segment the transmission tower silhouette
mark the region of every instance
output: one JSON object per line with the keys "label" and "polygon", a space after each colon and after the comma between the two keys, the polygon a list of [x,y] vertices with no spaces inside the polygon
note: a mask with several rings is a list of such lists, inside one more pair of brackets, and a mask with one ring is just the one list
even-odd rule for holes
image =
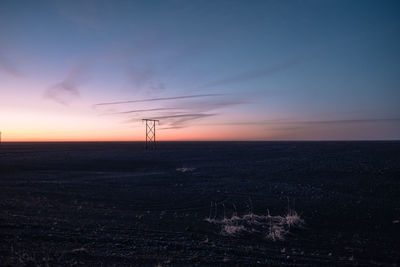
{"label": "transmission tower silhouette", "polygon": [[146,142],[145,144],[146,150],[152,150],[156,149],[156,122],[159,123],[159,120],[149,119],[143,119],[141,120],[146,122]]}

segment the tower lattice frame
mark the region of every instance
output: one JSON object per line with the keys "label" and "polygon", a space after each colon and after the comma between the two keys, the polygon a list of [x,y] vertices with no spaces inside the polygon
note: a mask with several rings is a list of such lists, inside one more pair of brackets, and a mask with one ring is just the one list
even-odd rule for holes
{"label": "tower lattice frame", "polygon": [[156,143],[156,122],[159,123],[159,120],[149,119],[143,119],[141,120],[146,122],[146,141],[145,146],[146,150],[153,150],[157,148]]}

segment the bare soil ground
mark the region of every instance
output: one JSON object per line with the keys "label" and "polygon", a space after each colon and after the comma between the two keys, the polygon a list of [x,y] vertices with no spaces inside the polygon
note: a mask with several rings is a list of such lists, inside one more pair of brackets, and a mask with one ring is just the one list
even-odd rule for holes
{"label": "bare soil ground", "polygon": [[[400,142],[161,142],[157,151],[145,151],[142,143],[3,143],[0,147],[0,266],[114,265],[160,265],[164,266],[197,265],[334,265],[400,265]],[[270,239],[272,216],[286,216],[288,208],[297,212],[304,224],[287,228],[284,238]],[[251,214],[259,221],[239,221]],[[223,218],[234,228],[224,229]]]}

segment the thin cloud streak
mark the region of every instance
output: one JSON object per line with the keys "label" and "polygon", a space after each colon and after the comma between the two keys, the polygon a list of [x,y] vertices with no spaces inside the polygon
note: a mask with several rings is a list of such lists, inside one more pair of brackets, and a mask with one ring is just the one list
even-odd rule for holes
{"label": "thin cloud streak", "polygon": [[329,120],[311,121],[307,121],[301,122],[299,123],[306,124],[332,124],[351,123],[360,123],[379,122],[394,122],[399,121],[400,123],[400,118],[373,118],[371,119],[353,119],[333,120]]}
{"label": "thin cloud streak", "polygon": [[139,113],[154,112],[158,111],[181,110],[189,110],[204,111],[208,111],[217,109],[225,107],[243,104],[245,104],[249,102],[241,101],[219,101],[221,102],[211,103],[197,103],[195,102],[178,105],[174,107],[150,108],[152,109],[139,109],[123,111],[114,112],[110,112],[101,114],[102,115],[115,115],[126,114]]}
{"label": "thin cloud streak", "polygon": [[233,99],[229,100],[211,99],[213,100],[203,101],[191,102],[181,103],[177,103],[175,107],[182,109],[195,110],[198,112],[203,110],[203,112],[222,108],[239,105],[246,104],[250,103],[244,100],[237,100]]}
{"label": "thin cloud streak", "polygon": [[165,130],[180,129],[185,128],[185,126],[173,126],[169,127],[162,127],[157,130]]}
{"label": "thin cloud streak", "polygon": [[114,105],[124,104],[133,103],[152,102],[158,101],[162,101],[175,100],[182,99],[199,98],[203,97],[220,96],[225,95],[223,94],[201,94],[197,95],[189,95],[172,97],[158,98],[144,99],[138,100],[122,101],[112,102],[100,103],[93,105],[95,106]]}
{"label": "thin cloud streak", "polygon": [[138,113],[147,112],[160,111],[171,110],[175,110],[179,108],[154,108],[152,109],[141,109],[125,111],[109,113],[103,114],[104,115],[110,115],[125,114]]}
{"label": "thin cloud streak", "polygon": [[246,72],[222,79],[207,83],[201,86],[197,87],[197,89],[207,88],[220,86],[225,85],[227,85],[239,82],[243,82],[267,76],[276,73],[289,69],[294,66],[298,65],[304,62],[304,60],[293,60],[276,66],[258,70],[254,71]]}
{"label": "thin cloud streak", "polygon": [[[165,126],[161,128],[163,129],[178,129],[182,128],[187,127],[187,123],[190,121],[199,119],[218,115],[219,114],[193,113],[187,113],[185,114],[174,114],[170,115],[152,116],[147,117],[144,119],[159,120],[162,122],[160,124]],[[139,122],[141,121],[141,119],[135,118],[124,122],[126,123]]]}
{"label": "thin cloud streak", "polygon": [[330,120],[326,120],[304,121],[287,121],[283,120],[271,121],[267,121],[239,122],[218,123],[212,124],[201,124],[204,125],[217,126],[222,125],[220,126],[229,125],[291,125],[315,125],[332,124],[355,123],[360,123],[383,122],[400,122],[400,118],[370,118],[366,119],[352,119]]}
{"label": "thin cloud streak", "polygon": [[179,129],[190,126],[188,124],[188,123],[194,120],[196,120],[209,117],[219,115],[217,114],[213,114],[199,113],[197,114],[182,114],[166,116],[162,116],[151,118],[153,119],[162,120],[164,125],[165,125],[166,122],[167,127],[165,127],[160,128],[164,130],[171,129]]}
{"label": "thin cloud streak", "polygon": [[[153,106],[153,108],[140,108],[129,110],[111,111],[101,115],[112,115],[129,116],[130,120],[124,120],[124,123],[139,123],[143,118],[159,120],[162,126],[161,129],[180,129],[190,126],[191,121],[218,115],[218,113],[210,112],[226,107],[248,103],[244,100],[239,100],[231,96],[226,99],[221,99],[220,96],[226,96],[226,94],[200,94],[198,95],[189,95],[159,98],[144,99],[127,101],[100,103],[93,106],[95,107],[134,103],[151,102],[148,104]],[[181,100],[179,101],[174,101],[168,105],[157,106],[157,101],[163,101],[165,100]]]}
{"label": "thin cloud streak", "polygon": [[[213,96],[221,96],[224,94],[208,94],[206,95],[200,95],[182,96],[166,98],[160,98],[163,99],[173,100],[178,99],[183,101],[174,101],[172,106],[165,106],[150,108],[145,108],[121,111],[111,111],[101,115],[110,115],[129,116],[130,120],[124,120],[123,123],[139,123],[143,118],[160,120],[162,125],[161,129],[165,130],[170,129],[181,129],[190,126],[191,121],[218,115],[216,112],[210,112],[231,106],[249,103],[244,100],[240,100],[230,97],[227,99],[223,99]],[[134,100],[141,102],[147,102],[154,99],[146,99],[144,100]],[[209,97],[200,100],[199,97]],[[195,101],[191,99],[195,97]],[[189,99],[193,101],[188,101]]]}
{"label": "thin cloud streak", "polygon": [[218,114],[209,114],[199,113],[197,114],[184,114],[172,115],[162,116],[158,116],[147,118],[148,119],[154,119],[156,120],[177,118],[201,118],[205,117],[214,116]]}

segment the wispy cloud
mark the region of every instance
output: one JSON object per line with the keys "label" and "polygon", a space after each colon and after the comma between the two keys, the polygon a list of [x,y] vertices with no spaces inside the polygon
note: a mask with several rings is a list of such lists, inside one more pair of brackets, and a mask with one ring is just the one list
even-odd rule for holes
{"label": "wispy cloud", "polygon": [[161,120],[160,124],[162,125],[161,130],[174,129],[178,129],[183,128],[188,126],[190,122],[200,119],[218,115],[219,114],[217,114],[195,113],[193,114],[181,114],[162,116],[157,116],[148,118],[148,119]]}
{"label": "wispy cloud", "polygon": [[262,69],[246,72],[241,73],[228,77],[214,81],[206,83],[196,88],[198,89],[214,87],[233,84],[236,83],[243,82],[263,77],[267,76],[272,74],[281,72],[291,68],[304,62],[306,60],[293,60],[278,65]]}
{"label": "wispy cloud", "polygon": [[60,104],[67,105],[72,101],[80,96],[79,87],[88,80],[88,71],[87,67],[83,66],[80,66],[73,68],[64,80],[48,88],[44,93],[44,97],[48,98]]}
{"label": "wispy cloud", "polygon": [[176,100],[183,99],[198,98],[205,97],[220,96],[224,94],[199,94],[197,95],[190,95],[178,96],[170,97],[158,98],[154,98],[135,100],[121,101],[111,102],[107,102],[95,104],[94,106],[114,105],[126,104],[133,103],[150,102],[161,101]]}
{"label": "wispy cloud", "polygon": [[280,120],[258,121],[250,121],[226,122],[211,124],[202,124],[205,125],[215,125],[213,126],[219,125],[223,126],[224,125],[261,125],[259,126],[266,125],[293,125],[300,126],[305,125],[303,126],[310,125],[320,125],[343,124],[349,124],[366,123],[370,123],[377,122],[375,123],[394,122],[400,122],[400,118],[362,118],[360,119],[349,119],[327,120]]}
{"label": "wispy cloud", "polygon": [[235,106],[244,104],[248,104],[249,102],[243,99],[244,100],[238,100],[231,96],[229,99],[214,98],[210,99],[199,99],[195,101],[186,101],[181,103],[177,103],[173,106],[176,108],[188,110],[194,110],[198,112],[204,112],[225,108],[232,106]]}
{"label": "wispy cloud", "polygon": [[[150,108],[139,108],[128,110],[115,111],[102,114],[103,115],[114,115],[118,116],[129,117],[129,119],[124,121],[124,123],[135,123],[139,122],[144,118],[160,120],[161,128],[159,129],[176,129],[188,127],[192,121],[214,116],[218,115],[223,108],[247,103],[244,99],[239,100],[229,94],[229,96],[222,94],[205,94],[201,95],[188,95],[158,98],[144,99],[125,101],[101,103],[95,105],[95,107],[99,108],[103,106],[116,105],[120,110],[125,105],[119,106],[117,105],[131,103],[136,104],[146,102],[154,107]],[[159,103],[159,101],[164,101],[166,102]],[[218,113],[214,112],[219,109]],[[102,109],[96,109],[100,111]]]}
{"label": "wispy cloud", "polygon": [[23,76],[22,74],[15,65],[11,61],[4,57],[5,56],[0,55],[0,72],[1,70],[8,74],[18,78]]}
{"label": "wispy cloud", "polygon": [[351,119],[331,120],[326,120],[306,121],[301,121],[297,123],[302,124],[336,124],[351,123],[349,124],[358,123],[362,123],[381,122],[393,122],[400,121],[400,118],[366,118],[364,119]]}
{"label": "wispy cloud", "polygon": [[225,100],[213,99],[209,99],[205,101],[186,101],[182,103],[178,103],[174,102],[172,106],[167,105],[163,107],[158,108],[142,109],[138,109],[119,111],[107,111],[101,115],[118,115],[138,113],[148,114],[163,111],[180,110],[181,112],[188,111],[204,112],[208,111],[215,110],[231,106],[232,106],[250,103],[243,100]]}
{"label": "wispy cloud", "polygon": [[179,129],[184,128],[190,126],[191,121],[218,115],[217,113],[207,113],[209,114],[203,113],[172,113],[169,115],[161,115],[157,116],[149,114],[149,115],[142,118],[137,117],[129,119],[124,121],[124,123],[137,123],[141,121],[143,120],[141,119],[159,120],[160,126],[160,130],[173,129]]}
{"label": "wispy cloud", "polygon": [[140,109],[124,111],[117,112],[113,112],[102,114],[105,115],[110,115],[125,114],[140,113],[144,113],[158,111],[175,110],[178,108],[154,108],[152,109]]}
{"label": "wispy cloud", "polygon": [[160,79],[156,77],[154,70],[147,68],[128,67],[126,72],[127,72],[128,77],[133,86],[137,91],[141,90],[145,90],[148,93],[159,93],[166,89],[166,87],[165,83],[160,80]]}
{"label": "wispy cloud", "polygon": [[173,119],[180,118],[178,119],[185,118],[190,118],[188,119],[198,118],[207,117],[217,115],[215,114],[206,114],[201,113],[197,114],[179,114],[175,115],[159,116],[147,118],[150,119],[158,120],[165,119]]}

